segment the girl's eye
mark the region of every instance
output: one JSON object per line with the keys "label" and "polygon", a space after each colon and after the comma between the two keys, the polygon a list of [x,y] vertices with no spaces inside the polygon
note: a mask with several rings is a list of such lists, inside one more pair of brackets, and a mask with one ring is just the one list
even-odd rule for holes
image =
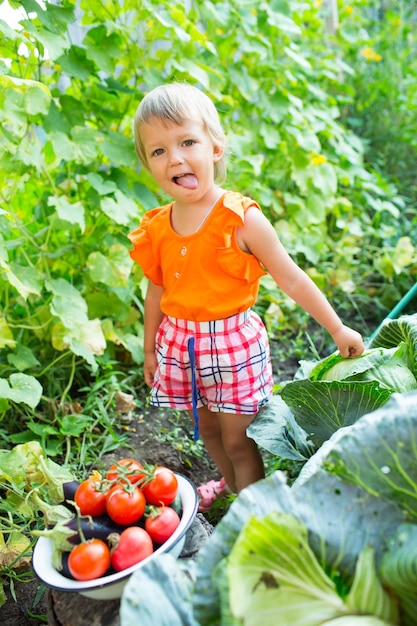
{"label": "girl's eye", "polygon": [[195,144],[195,141],[191,139],[189,139],[184,141],[184,146],[189,147],[187,146],[191,146]]}
{"label": "girl's eye", "polygon": [[163,149],[161,148],[159,149],[157,149],[152,152],[152,156],[158,156],[162,154],[163,153]]}

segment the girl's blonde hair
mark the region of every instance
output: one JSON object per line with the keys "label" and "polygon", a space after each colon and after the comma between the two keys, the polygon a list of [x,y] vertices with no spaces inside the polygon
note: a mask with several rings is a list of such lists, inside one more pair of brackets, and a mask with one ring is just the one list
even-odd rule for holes
{"label": "girl's blonde hair", "polygon": [[[141,137],[140,130],[141,123],[148,123],[153,117],[180,125],[186,120],[201,120],[205,127],[214,145],[226,148],[226,137],[221,125],[218,113],[214,104],[201,90],[187,83],[172,83],[156,87],[144,97],[137,109],[134,120],[134,135],[136,152],[144,167],[148,168],[148,163]],[[214,177],[217,182],[222,183],[226,177],[226,161],[224,152],[220,160],[214,163]]]}

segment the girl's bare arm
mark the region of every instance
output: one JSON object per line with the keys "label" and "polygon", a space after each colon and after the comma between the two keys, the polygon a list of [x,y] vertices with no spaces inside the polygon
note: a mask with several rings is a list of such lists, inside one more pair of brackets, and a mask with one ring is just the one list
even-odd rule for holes
{"label": "girl's bare arm", "polygon": [[150,280],[149,281],[144,304],[144,375],[145,381],[148,386],[152,386],[153,380],[157,365],[155,350],[155,342],[157,331],[164,315],[160,307],[161,298],[164,290],[163,286],[157,285]]}
{"label": "girl's bare arm", "polygon": [[278,286],[283,291],[305,310],[322,326],[329,332],[343,357],[360,355],[364,349],[363,340],[359,333],[343,324],[339,317],[322,292],[310,278],[291,258],[282,245],[273,227],[263,214],[255,207],[248,209],[245,214],[245,225],[238,230],[238,243],[242,249],[255,255],[275,281]]}

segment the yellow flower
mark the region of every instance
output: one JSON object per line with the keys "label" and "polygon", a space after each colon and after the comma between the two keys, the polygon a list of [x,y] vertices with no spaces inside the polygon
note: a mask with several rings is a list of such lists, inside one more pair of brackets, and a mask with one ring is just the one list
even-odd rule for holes
{"label": "yellow flower", "polygon": [[314,153],[312,153],[311,156],[312,163],[314,166],[318,166],[327,162],[327,158],[323,155],[318,155]]}
{"label": "yellow flower", "polygon": [[344,8],[344,12],[349,15],[353,12],[353,7],[351,6],[347,6],[345,7]]}
{"label": "yellow flower", "polygon": [[367,62],[377,62],[381,61],[382,57],[379,53],[375,52],[374,48],[368,47],[364,47],[360,52],[360,54],[364,57]]}

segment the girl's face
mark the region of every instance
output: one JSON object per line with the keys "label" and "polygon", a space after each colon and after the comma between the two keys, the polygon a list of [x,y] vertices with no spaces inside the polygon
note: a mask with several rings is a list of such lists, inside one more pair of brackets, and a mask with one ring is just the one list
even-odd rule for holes
{"label": "girl's face", "polygon": [[181,125],[156,118],[152,118],[149,122],[141,124],[140,133],[147,160],[148,169],[160,187],[177,201],[186,204],[202,201],[216,188],[214,181],[214,163],[220,159],[223,154],[223,147],[214,145],[202,122],[197,120],[184,120]]}

